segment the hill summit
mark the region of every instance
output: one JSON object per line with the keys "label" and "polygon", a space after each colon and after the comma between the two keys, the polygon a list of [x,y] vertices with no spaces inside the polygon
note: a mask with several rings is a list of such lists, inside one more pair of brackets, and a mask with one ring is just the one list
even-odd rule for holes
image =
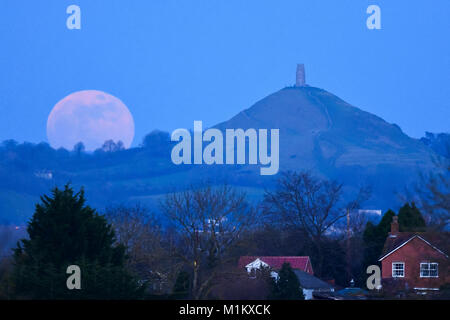
{"label": "hill summit", "polygon": [[[371,185],[376,193],[377,203],[389,204],[393,202],[398,191],[403,191],[404,187],[415,179],[419,172],[425,172],[433,169],[432,159],[436,154],[419,140],[409,137],[397,125],[389,123],[377,116],[353,106],[323,89],[306,85],[304,79],[304,67],[297,71],[297,80],[295,86],[284,88],[264,98],[227,121],[219,124],[215,127],[223,130],[230,128],[280,129],[280,170],[311,170],[317,174],[336,179],[350,186]],[[241,168],[242,173],[248,174],[254,170],[248,166]]]}
{"label": "hill summit", "polygon": [[285,88],[261,100],[248,109],[241,112],[231,119],[218,125],[219,129],[234,128],[280,128],[280,157],[285,168],[295,169],[299,167],[320,167],[324,165],[330,165],[338,167],[360,165],[366,167],[370,167],[382,165],[421,166],[430,164],[430,150],[421,142],[406,135],[397,125],[388,123],[379,117],[352,106],[334,95],[322,89],[306,86]]}

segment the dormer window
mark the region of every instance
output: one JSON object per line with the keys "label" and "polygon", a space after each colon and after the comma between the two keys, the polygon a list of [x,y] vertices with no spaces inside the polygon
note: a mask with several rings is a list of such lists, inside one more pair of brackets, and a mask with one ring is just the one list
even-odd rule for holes
{"label": "dormer window", "polygon": [[438,276],[438,263],[434,263],[424,262],[425,263],[420,263],[420,277],[423,278],[428,278],[433,277],[437,278]]}

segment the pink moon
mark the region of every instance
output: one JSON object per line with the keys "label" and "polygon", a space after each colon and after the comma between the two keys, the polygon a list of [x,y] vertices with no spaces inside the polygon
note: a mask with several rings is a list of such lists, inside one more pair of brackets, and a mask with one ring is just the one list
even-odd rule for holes
{"label": "pink moon", "polygon": [[122,141],[126,148],[130,147],[134,137],[134,120],[127,106],[119,99],[105,92],[94,90],[86,90],[73,93],[60,100],[53,108],[47,120],[47,135],[50,145],[56,149],[62,147],[71,151],[76,143],[81,142],[85,145],[86,150],[92,151],[101,147],[106,140],[112,140],[115,142]]}

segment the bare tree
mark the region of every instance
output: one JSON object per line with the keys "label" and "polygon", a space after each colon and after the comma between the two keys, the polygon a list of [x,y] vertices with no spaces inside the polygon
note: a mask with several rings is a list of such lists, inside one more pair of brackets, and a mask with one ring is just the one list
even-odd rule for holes
{"label": "bare tree", "polygon": [[102,144],[101,150],[105,152],[115,152],[125,150],[123,142],[119,140],[120,141],[115,142],[112,140],[106,140],[103,145]]}
{"label": "bare tree", "polygon": [[251,278],[244,268],[240,268],[235,265],[229,266],[228,270],[224,270],[217,279],[217,283],[212,290],[211,294],[213,299],[224,300],[266,300],[270,293],[272,278],[271,280],[270,268],[266,268],[262,267],[261,270],[255,270],[255,273]]}
{"label": "bare tree", "polygon": [[152,288],[156,293],[166,293],[167,287],[175,278],[176,268],[169,268],[172,264],[170,257],[169,249],[164,243],[163,233],[160,224],[153,214],[146,208],[137,203],[134,207],[128,207],[123,205],[107,208],[105,215],[115,230],[117,241],[125,245],[127,249],[128,261],[129,267],[142,278],[149,281],[153,285]]}
{"label": "bare tree", "polygon": [[13,297],[14,287],[13,282],[12,284],[11,274],[14,263],[12,258],[13,254],[13,250],[12,250],[19,240],[24,238],[27,236],[26,233],[25,228],[21,228],[17,226],[7,225],[0,225],[0,300],[5,299],[10,299]]}
{"label": "bare tree", "polygon": [[419,196],[419,205],[428,216],[428,224],[433,226],[436,230],[442,230],[446,228],[450,222],[450,162],[448,159],[440,162],[436,160],[436,164],[440,172],[426,176],[422,175],[422,177],[420,185],[416,186],[416,191]]}
{"label": "bare tree", "polygon": [[321,270],[323,262],[322,245],[323,239],[327,232],[331,231],[336,222],[345,217],[348,211],[352,211],[358,208],[361,202],[365,200],[369,196],[370,192],[368,188],[361,188],[358,194],[354,200],[348,203],[343,203],[342,199],[343,195],[343,185],[335,181],[321,180],[313,176],[307,170],[299,173],[293,172],[283,172],[277,188],[274,192],[266,191],[264,199],[264,208],[266,213],[277,221],[303,230],[310,238],[317,250],[318,262],[316,270]]}
{"label": "bare tree", "polygon": [[255,215],[255,211],[246,201],[245,194],[239,192],[227,185],[216,187],[205,185],[198,188],[193,187],[182,192],[168,194],[161,204],[161,209],[174,225],[178,231],[179,242],[177,256],[181,258],[192,275],[191,290],[191,296],[195,299],[206,298],[209,294],[214,281],[222,268],[230,259],[230,253],[239,240],[241,234],[252,225]]}
{"label": "bare tree", "polygon": [[1,226],[0,224],[0,260],[3,256],[7,256],[7,252],[10,248],[11,241],[12,237],[12,231],[10,226]]}
{"label": "bare tree", "polygon": [[26,229],[18,226],[8,225],[0,225],[0,257],[7,257],[13,254],[12,250],[15,246],[19,240],[26,237]]}

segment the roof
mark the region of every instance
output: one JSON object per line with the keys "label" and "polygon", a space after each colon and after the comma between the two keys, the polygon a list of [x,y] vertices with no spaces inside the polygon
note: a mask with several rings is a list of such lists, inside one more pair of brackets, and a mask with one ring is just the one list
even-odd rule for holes
{"label": "roof", "polygon": [[365,297],[368,293],[369,292],[365,290],[360,288],[352,287],[348,287],[346,288],[345,288],[336,292],[336,295],[343,297],[346,299],[365,299]]}
{"label": "roof", "polygon": [[380,261],[401,247],[405,245],[414,238],[418,238],[425,242],[438,251],[447,256],[447,252],[449,252],[450,237],[450,233],[446,232],[441,233],[419,232],[399,232],[394,235],[390,234],[387,238],[381,255],[378,261]]}
{"label": "roof", "polygon": [[296,269],[293,270],[297,277],[300,283],[300,286],[305,289],[332,289],[333,287],[332,285],[306,272]]}
{"label": "roof", "polygon": [[308,256],[241,256],[239,260],[238,266],[242,268],[246,267],[247,265],[256,260],[259,259],[267,264],[272,268],[276,269],[280,269],[284,263],[289,263],[292,268],[304,271],[308,271],[308,265],[312,271],[310,260]]}

